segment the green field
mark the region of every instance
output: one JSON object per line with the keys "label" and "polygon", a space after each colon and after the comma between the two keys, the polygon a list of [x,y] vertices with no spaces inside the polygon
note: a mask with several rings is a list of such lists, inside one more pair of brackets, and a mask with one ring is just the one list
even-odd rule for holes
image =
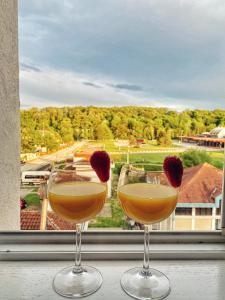
{"label": "green field", "polygon": [[[115,143],[117,142],[113,140],[105,140],[103,141],[92,141],[88,143],[88,147],[99,147],[99,148],[108,152],[127,152],[128,150],[134,152],[145,151],[156,150],[160,150],[169,148],[173,147],[172,148],[180,147],[176,145],[170,145],[172,146],[166,147],[158,146],[155,140],[151,141],[147,141],[146,143],[139,146],[130,146],[132,147],[124,146],[117,146]],[[85,150],[87,149],[87,145],[84,145],[83,147],[78,150]]]}
{"label": "green field", "polygon": [[[168,155],[175,156],[173,155],[179,156],[179,153],[167,152],[164,153],[145,153],[129,154],[129,162],[132,163],[154,164],[158,165],[156,164],[162,165],[164,160],[166,156],[170,156]],[[224,160],[224,153],[222,152],[207,152],[212,159],[212,164],[216,166],[217,167],[222,168]],[[125,163],[127,162],[127,155],[123,154],[117,154],[115,155],[111,155],[112,159],[116,162],[120,162]]]}
{"label": "green field", "polygon": [[224,152],[222,151],[220,152],[209,152],[210,157],[211,155],[212,160],[212,164],[216,167],[220,169],[223,169],[224,161]]}

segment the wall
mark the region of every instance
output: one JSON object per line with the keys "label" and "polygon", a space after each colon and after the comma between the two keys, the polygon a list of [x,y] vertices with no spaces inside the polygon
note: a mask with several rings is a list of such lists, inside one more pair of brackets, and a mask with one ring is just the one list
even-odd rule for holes
{"label": "wall", "polygon": [[12,230],[19,229],[19,201],[20,179],[20,170],[19,155],[20,151],[19,147],[20,143],[19,126],[19,80],[18,57],[18,13],[17,0],[1,0],[0,3],[0,230]]}

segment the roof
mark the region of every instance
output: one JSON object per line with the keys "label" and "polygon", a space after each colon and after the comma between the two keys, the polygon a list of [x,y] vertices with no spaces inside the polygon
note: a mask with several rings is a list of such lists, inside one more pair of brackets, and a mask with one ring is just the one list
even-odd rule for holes
{"label": "roof", "polygon": [[[222,185],[223,171],[207,163],[204,163],[199,165],[192,167],[184,169],[184,173],[181,185],[179,189],[178,199],[178,203],[192,203],[190,204],[199,203],[215,203],[215,198],[222,194]],[[167,179],[165,175],[161,173],[160,179],[161,184],[169,184]]]}
{"label": "roof", "polygon": [[215,135],[219,137],[220,138],[224,138],[225,136],[225,127],[217,127],[212,130],[210,132],[211,135]]}
{"label": "roof", "polygon": [[225,132],[225,127],[219,127],[212,129],[210,132],[210,134],[215,135],[217,135],[221,133]]}
{"label": "roof", "polygon": [[222,193],[222,185],[223,171],[207,163],[204,163],[197,166],[185,169],[181,187],[180,188],[179,197],[178,202],[183,203],[214,203],[216,197]]}
{"label": "roof", "polygon": [[[25,210],[21,210],[21,220],[20,222],[21,226],[21,230],[39,230],[40,228],[41,214],[40,210],[35,210],[23,209]],[[63,220],[63,219],[58,216],[53,212],[48,212],[47,219],[47,230],[73,230],[75,229],[75,225],[68,221]]]}

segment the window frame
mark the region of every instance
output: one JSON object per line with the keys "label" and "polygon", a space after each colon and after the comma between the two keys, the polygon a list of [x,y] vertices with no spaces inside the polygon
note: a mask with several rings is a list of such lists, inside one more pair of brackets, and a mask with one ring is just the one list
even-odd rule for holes
{"label": "window frame", "polygon": [[[211,232],[180,232],[152,232],[152,242],[158,239],[160,243],[167,243],[171,242],[176,243],[182,243],[195,242],[199,243],[208,241],[210,243],[214,241],[220,243],[222,240],[224,243],[222,235],[225,235],[225,145],[224,148],[224,159],[223,182],[222,204],[221,213],[221,231]],[[8,243],[12,245],[14,244],[31,243],[36,244],[45,242],[50,240],[52,242],[57,243],[62,242],[71,243],[73,238],[72,237],[73,233],[69,232],[42,232],[38,231],[26,232],[18,230],[19,231],[9,231],[0,231],[0,246]],[[143,239],[143,235],[142,231],[135,232],[134,230],[129,232],[120,230],[120,231],[111,232],[113,231],[101,231],[101,233],[92,231],[85,232],[83,235],[85,241],[89,242],[91,241],[95,242],[100,240],[109,242],[110,238],[112,242],[119,243],[125,239],[125,241],[132,241],[134,244]],[[18,16],[18,12],[17,1],[15,1],[13,9],[13,14]],[[16,29],[17,37],[16,42],[17,58],[18,60],[18,50],[17,46],[18,38],[18,25],[15,25],[14,28]],[[17,81],[15,83],[17,87],[18,78],[16,78]],[[16,109],[20,110],[19,105]],[[18,24],[16,18],[16,24]],[[18,183],[20,180],[18,177]],[[16,101],[18,99],[15,97]],[[220,238],[217,236],[220,235]],[[19,163],[19,156],[18,161]]]}
{"label": "window frame", "polygon": [[225,235],[225,137],[224,139],[224,158],[223,175],[222,190],[222,194],[221,209],[221,227],[222,235]]}
{"label": "window frame", "polygon": [[[75,232],[71,231],[62,232],[58,231],[53,232],[27,231],[13,231],[3,232],[0,232],[0,260],[12,261],[15,260],[73,260],[75,247]],[[191,259],[220,259],[225,260],[225,238],[219,231],[209,232],[182,232],[152,231],[150,237],[150,251],[151,259],[167,260],[180,259],[188,260]],[[82,238],[82,255],[85,260],[141,260],[143,256],[143,230],[131,231],[106,231],[84,231]]]}

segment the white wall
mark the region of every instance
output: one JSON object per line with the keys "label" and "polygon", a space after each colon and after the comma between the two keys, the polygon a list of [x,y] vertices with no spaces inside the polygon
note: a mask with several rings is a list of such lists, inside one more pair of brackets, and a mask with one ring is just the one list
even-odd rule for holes
{"label": "white wall", "polygon": [[19,86],[18,55],[18,15],[17,0],[0,0],[0,230],[12,230],[19,229],[20,220],[19,215],[19,201],[20,179],[20,170],[19,155],[20,151],[19,147],[20,143],[19,126]]}

